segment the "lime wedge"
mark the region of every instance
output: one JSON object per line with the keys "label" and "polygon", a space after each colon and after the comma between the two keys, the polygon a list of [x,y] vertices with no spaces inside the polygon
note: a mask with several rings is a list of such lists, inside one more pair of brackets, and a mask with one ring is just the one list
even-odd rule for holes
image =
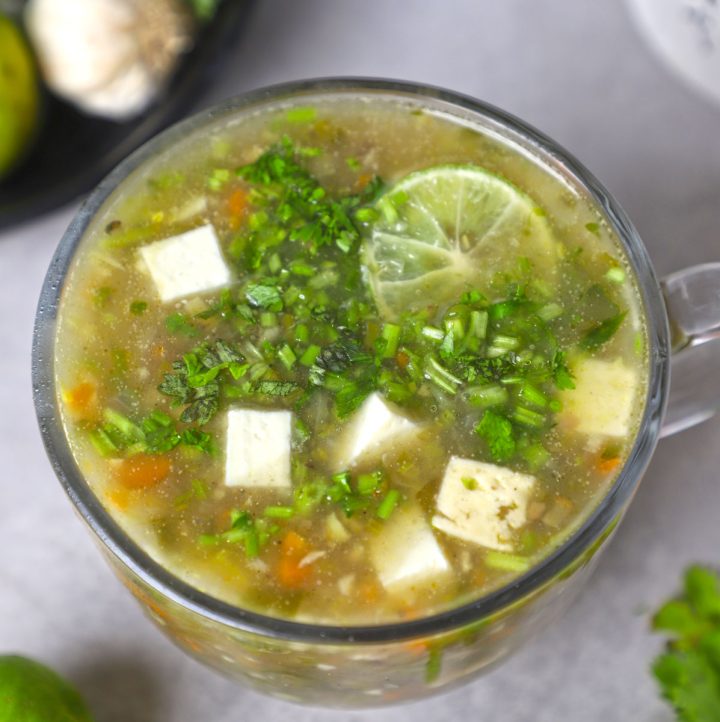
{"label": "lime wedge", "polygon": [[443,165],[410,174],[387,191],[376,203],[377,218],[363,247],[363,259],[370,285],[379,311],[384,317],[395,319],[404,311],[452,301],[466,290],[476,289],[487,293],[495,274],[517,270],[519,258],[527,258],[533,265],[533,270],[549,281],[556,272],[562,247],[555,239],[542,210],[526,195],[508,182],[478,166],[468,165]]}
{"label": "lime wedge", "polygon": [[0,178],[12,169],[22,157],[32,140],[38,123],[39,107],[39,94],[37,76],[31,52],[18,28],[7,18],[0,14]]}

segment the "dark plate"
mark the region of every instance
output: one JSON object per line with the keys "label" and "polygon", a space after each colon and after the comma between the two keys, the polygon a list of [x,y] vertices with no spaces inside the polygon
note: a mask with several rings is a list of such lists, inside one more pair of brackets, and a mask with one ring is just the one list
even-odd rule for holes
{"label": "dark plate", "polygon": [[123,158],[139,145],[163,128],[184,115],[205,89],[220,72],[230,44],[238,38],[251,8],[252,0],[224,0],[212,21],[202,28],[191,51],[184,57],[167,88],[144,114],[129,121],[118,123],[83,114],[70,105],[47,95],[44,108],[43,129],[30,155],[16,172],[0,183],[0,228],[33,218],[76,199],[91,189]]}

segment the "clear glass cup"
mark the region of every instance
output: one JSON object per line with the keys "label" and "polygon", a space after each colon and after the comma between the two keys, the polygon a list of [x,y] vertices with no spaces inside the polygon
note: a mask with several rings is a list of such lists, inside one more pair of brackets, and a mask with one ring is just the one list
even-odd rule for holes
{"label": "clear glass cup", "polygon": [[[551,140],[514,117],[471,98],[433,87],[392,81],[353,79],[326,79],[293,83],[255,91],[203,112],[162,133],[121,163],[85,201],[62,239],[48,272],[38,306],[33,347],[33,377],[35,405],[44,443],[57,476],[117,574],[157,625],[181,648],[204,663],[263,692],[291,701],[337,707],[367,707],[417,699],[467,681],[498,663],[563,612],[592,571],[602,549],[626,511],[660,436],[691,426],[714,414],[720,402],[720,262],[687,269],[658,282],[640,238],[619,205],[583,166]],[[566,542],[514,582],[466,605],[424,618],[374,626],[322,626],[272,618],[223,603],[187,585],[159,565],[124,533],[89,489],[75,463],[61,424],[54,378],[56,320],[66,274],[90,221],[129,174],[191,133],[198,133],[227,121],[242,122],[243,117],[267,106],[305,105],[332,96],[396,101],[446,114],[501,139],[582,187],[593,198],[622,242],[636,274],[649,333],[650,369],[643,420],[627,461],[607,495]],[[670,391],[670,366],[678,375]]]}

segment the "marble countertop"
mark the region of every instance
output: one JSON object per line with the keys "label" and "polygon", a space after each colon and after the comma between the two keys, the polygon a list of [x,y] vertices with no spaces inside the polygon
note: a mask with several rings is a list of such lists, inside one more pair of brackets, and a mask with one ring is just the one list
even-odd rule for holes
{"label": "marble countertop", "polygon": [[[659,699],[648,667],[660,644],[648,632],[648,612],[675,589],[682,568],[692,561],[716,561],[720,542],[720,418],[661,442],[628,515],[588,586],[564,618],[499,669],[465,688],[418,704],[370,712],[331,712],[295,707],[265,698],[230,683],[181,654],[154,629],[109,571],[57,484],[41,445],[31,402],[30,355],[32,321],[42,279],[54,249],[75,208],[68,207],[0,235],[0,470],[0,649],[32,655],[59,669],[83,690],[99,722],[227,722],[238,720],[339,720],[403,722],[420,713],[427,722],[465,718],[498,722],[604,722],[611,720],[670,722],[672,714]],[[214,87],[207,102],[265,84],[310,76],[361,75],[404,78],[448,87],[479,97],[517,114],[559,141],[594,171],[627,210],[645,240],[660,275],[694,263],[720,259],[720,109],[697,97],[674,79],[645,47],[621,0],[478,1],[322,0],[261,0],[234,52],[234,65]]]}

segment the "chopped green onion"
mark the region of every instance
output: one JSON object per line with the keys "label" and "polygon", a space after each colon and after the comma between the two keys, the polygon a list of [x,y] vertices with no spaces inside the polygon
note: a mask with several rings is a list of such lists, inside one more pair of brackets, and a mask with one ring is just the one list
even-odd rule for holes
{"label": "chopped green onion", "polygon": [[265,508],[263,513],[265,517],[271,518],[286,519],[291,518],[295,513],[295,508],[288,506],[269,506]]}
{"label": "chopped green onion", "polygon": [[244,539],[245,545],[245,552],[248,557],[257,557],[259,553],[259,540],[257,531],[253,526],[253,528],[246,530]]}
{"label": "chopped green onion", "polygon": [[526,383],[520,388],[519,396],[526,402],[540,408],[545,408],[548,404],[548,399],[540,390],[533,386]]}
{"label": "chopped green onion", "polygon": [[381,337],[385,342],[382,354],[382,358],[390,358],[394,357],[397,351],[401,328],[398,325],[390,323],[385,323],[382,328]]}
{"label": "chopped green onion", "polygon": [[278,357],[286,368],[286,369],[290,370],[293,366],[297,358],[291,347],[286,344],[278,351]]}
{"label": "chopped green onion", "polygon": [[620,284],[624,282],[626,277],[625,273],[623,269],[619,267],[613,267],[605,273],[605,278],[609,281]]}
{"label": "chopped green onion", "polygon": [[473,405],[483,408],[503,404],[507,402],[508,398],[508,393],[506,389],[500,386],[492,384],[487,386],[471,387],[467,392],[468,401]]}
{"label": "chopped green onion", "polygon": [[308,367],[312,366],[317,358],[321,351],[320,346],[316,345],[310,345],[303,353],[300,358],[300,363],[304,366]]}
{"label": "chopped green onion", "polygon": [[484,560],[486,566],[504,571],[517,572],[522,572],[528,570],[531,565],[530,560],[526,557],[493,550],[488,550],[485,555]]}
{"label": "chopped green onion", "polygon": [[444,332],[440,329],[436,327],[432,326],[426,326],[422,328],[421,333],[422,336],[427,339],[436,342],[442,342],[445,336]]}
{"label": "chopped green onion", "polygon": [[271,273],[276,274],[281,270],[282,266],[282,262],[278,253],[273,253],[270,257],[268,261],[268,267]]}
{"label": "chopped green onion", "polygon": [[555,319],[559,317],[563,314],[563,308],[558,303],[550,302],[537,311],[537,315],[543,320],[547,322]]}
{"label": "chopped green onion", "polygon": [[492,346],[499,349],[503,349],[507,351],[517,349],[520,344],[520,340],[515,337],[503,335],[497,335],[492,340]]}
{"label": "chopped green onion", "polygon": [[311,277],[315,275],[316,271],[315,267],[309,264],[305,263],[301,261],[296,260],[290,263],[289,269],[293,274],[307,277]]}
{"label": "chopped green onion", "polygon": [[472,310],[470,314],[469,329],[468,331],[470,335],[482,340],[486,337],[489,314],[485,311]]}
{"label": "chopped green onion", "polygon": [[463,381],[455,376],[432,357],[429,357],[427,365],[425,369],[425,377],[432,381],[438,386],[449,393],[454,394],[457,392],[457,388]]}
{"label": "chopped green onion", "polygon": [[277,318],[276,314],[268,311],[260,313],[260,325],[264,328],[271,328],[277,326]]}
{"label": "chopped green onion", "polygon": [[306,343],[309,339],[309,330],[307,325],[303,324],[298,324],[295,329],[295,338],[298,342],[302,343]]}
{"label": "chopped green onion", "polygon": [[518,406],[515,410],[512,417],[514,421],[529,427],[538,428],[545,424],[545,419],[544,415],[524,407]]}
{"label": "chopped green onion", "polygon": [[399,502],[401,497],[400,492],[396,489],[390,489],[378,507],[376,514],[379,519],[387,520]]}
{"label": "chopped green onion", "polygon": [[107,433],[102,428],[98,428],[89,433],[89,437],[91,442],[100,455],[105,457],[110,456],[115,452],[117,452],[118,448]]}
{"label": "chopped green onion", "polygon": [[144,439],[144,434],[142,429],[125,416],[110,408],[106,408],[103,413],[104,419],[110,424],[119,430],[122,434],[130,439],[139,441]]}
{"label": "chopped green onion", "polygon": [[365,496],[370,496],[379,489],[382,483],[382,473],[378,471],[372,473],[359,475],[356,483],[358,494]]}

